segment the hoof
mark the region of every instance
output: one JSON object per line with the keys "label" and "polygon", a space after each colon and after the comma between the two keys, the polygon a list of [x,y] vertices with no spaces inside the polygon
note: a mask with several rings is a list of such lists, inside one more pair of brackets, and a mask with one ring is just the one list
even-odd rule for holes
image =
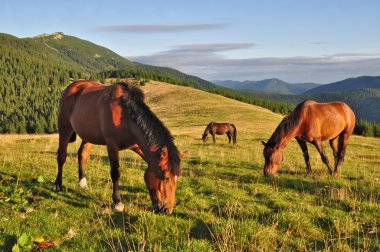
{"label": "hoof", "polygon": [[56,185],[55,193],[56,192],[62,192],[62,186],[58,185]]}
{"label": "hoof", "polygon": [[124,208],[124,204],[120,202],[116,204],[114,208],[115,211],[118,212],[123,212],[125,207]]}
{"label": "hoof", "polygon": [[85,177],[81,179],[80,178],[79,185],[82,190],[83,189],[87,189],[87,182]]}

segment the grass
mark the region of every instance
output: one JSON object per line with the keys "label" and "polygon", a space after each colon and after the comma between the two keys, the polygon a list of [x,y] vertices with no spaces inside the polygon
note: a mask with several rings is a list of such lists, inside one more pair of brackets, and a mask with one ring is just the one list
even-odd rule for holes
{"label": "grass", "polygon": [[[380,250],[380,139],[352,136],[340,176],[330,177],[316,150],[309,146],[313,175],[306,175],[303,157],[295,140],[286,147],[284,161],[276,178],[263,177],[263,160],[261,140],[267,140],[281,119],[281,116],[264,109],[189,88],[153,83],[144,87],[147,103],[172,132],[179,149],[189,151],[182,161],[183,175],[179,181],[174,212],[171,216],[153,214],[150,210],[150,201],[143,177],[146,164],[134,153],[126,151],[121,152],[122,175],[120,192],[126,209],[122,215],[111,211],[112,186],[109,174],[109,165],[105,147],[94,145],[87,166],[88,191],[80,190],[77,179],[77,161],[76,154],[80,141],[69,145],[69,154],[64,169],[64,180],[65,192],[54,193],[56,170],[55,154],[58,140],[58,135],[1,135],[0,140],[0,251],[10,251],[24,233],[32,239],[39,238],[50,244],[50,251],[271,251],[376,251]],[[233,122],[238,129],[237,144],[229,146],[227,136],[217,136],[217,143],[213,145],[211,137],[206,145],[201,142],[201,134],[210,121]],[[332,157],[329,147],[325,145],[331,161]]]}

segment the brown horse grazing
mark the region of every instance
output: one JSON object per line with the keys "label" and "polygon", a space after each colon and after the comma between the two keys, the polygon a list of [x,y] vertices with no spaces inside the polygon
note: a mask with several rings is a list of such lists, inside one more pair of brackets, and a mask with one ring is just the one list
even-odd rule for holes
{"label": "brown horse grazing", "polygon": [[213,139],[214,144],[216,142],[215,138],[215,134],[216,134],[220,135],[227,134],[229,141],[230,144],[231,142],[231,137],[233,140],[234,145],[236,142],[237,131],[235,126],[233,124],[227,123],[218,123],[212,122],[208,124],[202,136],[202,139],[204,143],[208,140],[207,139],[208,134],[211,134]]}
{"label": "brown horse grazing", "polygon": [[108,87],[96,81],[78,81],[69,85],[63,92],[59,104],[58,116],[59,146],[57,154],[58,172],[55,183],[57,192],[62,190],[62,169],[66,159],[68,142],[74,142],[77,134],[81,137],[82,142],[78,151],[79,171],[79,183],[81,188],[86,188],[85,164],[88,158],[92,144],[106,145],[111,167],[111,176],[113,184],[113,192],[112,196],[116,211],[123,211],[124,207],[118,190],[120,177],[119,150],[130,149],[138,154],[147,162],[148,166],[144,176],[145,181],[148,188],[154,211],[171,214],[174,204],[177,179],[181,172],[180,165],[181,154],[173,143],[173,138],[169,131],[144,102],[144,96],[141,90],[126,83],[118,83]]}
{"label": "brown horse grazing", "polygon": [[311,173],[308,150],[306,142],[312,143],[317,149],[320,154],[323,161],[327,166],[331,175],[333,171],[321,142],[328,140],[333,151],[335,162],[335,166],[334,173],[337,173],[339,166],[343,163],[347,144],[355,126],[355,115],[348,105],[342,102],[322,103],[318,103],[314,101],[304,101],[297,106],[294,111],[284,118],[278,126],[267,143],[261,142],[265,145],[264,152],[265,162],[264,171],[264,175],[274,175],[277,171],[279,166],[283,160],[283,150],[292,138],[295,137],[302,150],[307,168],[307,172]]}

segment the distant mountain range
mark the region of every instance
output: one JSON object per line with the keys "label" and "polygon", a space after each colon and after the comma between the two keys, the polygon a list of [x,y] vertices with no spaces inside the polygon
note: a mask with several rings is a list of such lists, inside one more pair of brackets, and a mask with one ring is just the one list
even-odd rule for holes
{"label": "distant mountain range", "polygon": [[260,81],[242,81],[244,82],[229,80],[223,80],[225,81],[217,80],[212,82],[221,86],[239,90],[248,90],[268,93],[279,94],[316,94],[331,93],[348,91],[356,89],[376,88],[380,88],[380,76],[360,76],[362,77],[351,78],[328,84],[320,85],[322,84],[309,83],[305,83],[291,84],[276,78],[262,80]]}
{"label": "distant mountain range", "polygon": [[228,80],[220,81],[216,80],[212,82],[218,85],[234,89],[243,90],[252,90],[256,91],[269,93],[288,94],[300,94],[305,92],[310,89],[313,89],[319,86],[319,84],[311,83],[303,83],[291,84],[284,81],[276,78],[268,79],[257,81],[251,81],[247,80],[242,82],[238,81]]}
{"label": "distant mountain range", "polygon": [[355,78],[351,78],[336,82],[329,84],[319,86],[308,90],[303,93],[307,94],[318,94],[325,93],[340,92],[364,88],[380,88],[380,76],[363,76]]}

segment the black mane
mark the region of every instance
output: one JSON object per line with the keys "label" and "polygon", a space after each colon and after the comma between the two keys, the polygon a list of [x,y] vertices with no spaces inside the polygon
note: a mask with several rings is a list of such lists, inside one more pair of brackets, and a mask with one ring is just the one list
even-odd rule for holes
{"label": "black mane", "polygon": [[141,128],[145,138],[149,145],[155,145],[160,149],[165,146],[167,147],[168,151],[170,168],[172,173],[178,176],[181,174],[180,165],[180,156],[179,152],[177,148],[173,142],[173,137],[169,131],[164,125],[162,121],[156,117],[156,116],[144,102],[144,94],[141,89],[138,88],[129,83],[122,82],[116,84],[122,85],[123,89],[126,91],[122,98],[122,103],[128,114],[129,118],[135,122]]}
{"label": "black mane", "polygon": [[283,119],[277,127],[276,129],[268,141],[267,145],[271,147],[273,147],[277,144],[278,144],[282,137],[290,132],[298,125],[299,121],[299,117],[301,110],[302,107],[305,102],[305,101],[299,104],[298,104],[296,108],[286,116]]}

